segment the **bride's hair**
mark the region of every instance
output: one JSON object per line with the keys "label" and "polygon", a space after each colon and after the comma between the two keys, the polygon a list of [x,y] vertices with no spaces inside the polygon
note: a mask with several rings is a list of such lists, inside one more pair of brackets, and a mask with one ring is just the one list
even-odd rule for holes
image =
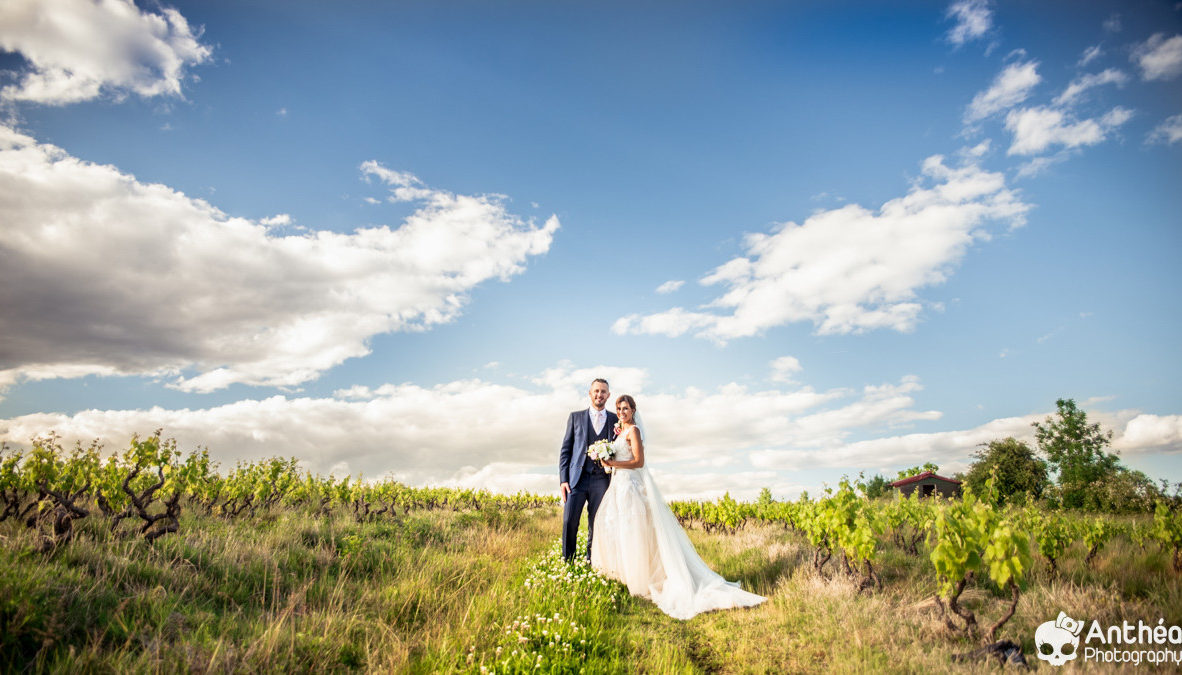
{"label": "bride's hair", "polygon": [[634,416],[637,410],[637,406],[635,400],[632,396],[625,394],[618,397],[616,401],[617,409],[620,402],[623,401],[627,402],[632,409]]}

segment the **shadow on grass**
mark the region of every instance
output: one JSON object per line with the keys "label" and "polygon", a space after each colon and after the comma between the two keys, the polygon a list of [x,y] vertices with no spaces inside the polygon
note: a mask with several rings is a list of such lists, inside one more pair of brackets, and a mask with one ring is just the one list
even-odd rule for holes
{"label": "shadow on grass", "polygon": [[798,567],[808,564],[806,558],[798,548],[771,556],[761,549],[750,549],[725,558],[716,570],[726,579],[740,582],[743,588],[764,596],[770,595],[781,578],[789,578]]}

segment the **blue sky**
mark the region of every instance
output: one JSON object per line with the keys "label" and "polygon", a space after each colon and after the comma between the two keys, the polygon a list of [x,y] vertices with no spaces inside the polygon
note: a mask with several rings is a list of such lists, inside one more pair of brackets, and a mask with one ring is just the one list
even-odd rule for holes
{"label": "blue sky", "polygon": [[948,473],[965,468],[978,444],[1029,430],[1069,396],[1112,431],[1125,463],[1156,478],[1182,481],[1182,407],[1178,255],[1182,250],[1182,8],[1175,3],[669,3],[151,3],[20,0],[0,10],[0,439],[17,446],[48,430],[114,447],[161,426],[187,449],[204,444],[227,466],[242,457],[297,454],[312,470],[388,475],[410,482],[550,491],[565,412],[583,405],[590,378],[608,376],[614,394],[634,393],[653,435],[649,456],[669,495],[755,494],[764,485],[787,497],[848,474],[886,472],[934,460]]}

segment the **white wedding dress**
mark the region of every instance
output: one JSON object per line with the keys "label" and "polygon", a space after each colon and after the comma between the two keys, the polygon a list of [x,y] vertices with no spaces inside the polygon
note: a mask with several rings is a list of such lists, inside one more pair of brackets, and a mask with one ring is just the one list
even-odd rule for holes
{"label": "white wedding dress", "polygon": [[[650,598],[666,615],[685,620],[709,610],[754,606],[765,601],[764,597],[742,590],[737,582],[729,582],[709,568],[697,553],[685,532],[662,497],[646,466],[635,469],[615,468],[610,485],[599,506],[595,520],[591,559],[592,566],[606,576],[624,582],[632,595]],[[627,438],[621,435],[613,444],[614,459],[626,461],[633,458]]]}

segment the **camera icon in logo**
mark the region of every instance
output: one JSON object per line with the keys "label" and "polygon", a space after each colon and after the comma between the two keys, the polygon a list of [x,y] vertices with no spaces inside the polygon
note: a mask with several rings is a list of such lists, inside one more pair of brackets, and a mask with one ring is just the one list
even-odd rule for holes
{"label": "camera icon in logo", "polygon": [[1060,666],[1067,662],[1076,658],[1080,634],[1084,625],[1084,621],[1070,618],[1061,610],[1058,616],[1054,621],[1043,622],[1036,630],[1035,637],[1038,658],[1055,666]]}

